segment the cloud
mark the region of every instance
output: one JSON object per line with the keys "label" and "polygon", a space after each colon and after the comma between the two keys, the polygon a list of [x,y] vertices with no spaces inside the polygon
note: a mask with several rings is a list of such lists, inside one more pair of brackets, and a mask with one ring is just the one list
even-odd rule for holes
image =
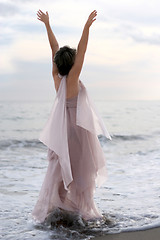
{"label": "cloud", "polygon": [[103,12],[105,16],[109,17],[114,20],[128,22],[128,23],[132,23],[144,25],[160,25],[159,21],[160,17],[159,12],[160,4],[159,0],[146,1],[146,0],[133,1],[123,0],[113,0],[111,1],[101,0],[101,6],[103,6],[102,11]]}
{"label": "cloud", "polygon": [[115,39],[126,41],[129,39],[131,39],[135,42],[139,44],[143,44],[143,43],[151,45],[160,45],[160,27],[154,26],[155,27],[147,26],[143,27],[134,23],[133,24],[128,22],[119,21],[119,22],[108,20],[107,24],[103,22],[103,24],[99,23],[98,23],[96,27],[96,32],[97,30],[98,34],[96,37],[98,39],[107,39],[105,40],[112,39],[112,40]]}
{"label": "cloud", "polygon": [[160,45],[160,35],[154,33],[152,36],[147,36],[141,33],[142,34],[136,35],[132,35],[131,33],[130,37],[137,42],[141,43],[145,43],[153,45]]}
{"label": "cloud", "polygon": [[100,23],[98,23],[100,37],[113,38],[126,39],[130,38],[139,44],[142,43],[156,45],[160,45],[160,16],[159,14],[160,2],[156,0],[150,1],[138,0],[140,1],[129,1],[125,0],[117,1],[119,0],[114,0],[110,2],[101,0],[103,8],[101,12],[99,17]]}
{"label": "cloud", "polygon": [[153,28],[141,28],[137,26],[127,23],[128,24],[122,23],[113,28],[114,35],[116,35],[121,38],[123,39],[126,38],[130,38],[134,41],[138,42],[139,43],[143,43],[155,45],[159,45],[160,43],[160,28],[155,27]]}
{"label": "cloud", "polygon": [[12,15],[12,17],[17,14],[18,11],[19,13],[19,8],[17,6],[13,5],[14,4],[0,2],[0,17],[7,17]]}

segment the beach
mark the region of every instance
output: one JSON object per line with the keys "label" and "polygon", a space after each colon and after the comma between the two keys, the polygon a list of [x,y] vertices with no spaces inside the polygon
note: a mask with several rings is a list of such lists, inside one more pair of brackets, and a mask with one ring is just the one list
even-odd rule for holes
{"label": "beach", "polygon": [[155,228],[151,229],[143,231],[127,232],[116,234],[109,234],[105,236],[95,238],[95,240],[159,240],[160,238],[160,228]]}

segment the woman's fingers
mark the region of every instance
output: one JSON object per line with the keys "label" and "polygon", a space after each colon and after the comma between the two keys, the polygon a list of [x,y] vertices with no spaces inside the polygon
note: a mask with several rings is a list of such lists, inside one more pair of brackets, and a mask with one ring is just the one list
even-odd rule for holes
{"label": "woman's fingers", "polygon": [[44,15],[45,15],[40,9],[37,13],[37,19],[41,21],[42,21],[43,14]]}
{"label": "woman's fingers", "polygon": [[97,16],[97,13],[93,13],[91,16],[91,18],[93,18]]}
{"label": "woman's fingers", "polygon": [[92,12],[91,12],[90,16],[96,16],[97,15],[97,11],[95,10]]}
{"label": "woman's fingers", "polygon": [[45,15],[40,9],[38,12],[37,10],[37,15],[40,16]]}
{"label": "woman's fingers", "polygon": [[40,10],[38,10],[37,13],[37,19],[45,23],[45,25],[48,21],[49,23],[49,15],[47,11],[46,10],[46,14]]}
{"label": "woman's fingers", "polygon": [[43,14],[45,13],[43,12],[39,9],[38,13],[39,11],[42,15]]}
{"label": "woman's fingers", "polygon": [[37,15],[38,17],[42,17],[41,16],[38,12]]}
{"label": "woman's fingers", "polygon": [[41,17],[42,15],[42,13],[41,15],[38,11],[37,14],[37,16]]}
{"label": "woman's fingers", "polygon": [[95,20],[96,20],[97,12],[95,9],[94,11],[92,11],[88,18],[87,23],[89,27],[90,27]]}
{"label": "woman's fingers", "polygon": [[96,19],[92,19],[92,23],[97,19],[95,18]]}
{"label": "woman's fingers", "polygon": [[93,23],[96,19],[95,17],[97,16],[97,11],[95,9],[89,16],[89,20]]}
{"label": "woman's fingers", "polygon": [[37,15],[41,16],[44,15],[39,12],[37,12]]}
{"label": "woman's fingers", "polygon": [[42,21],[43,15],[39,10],[37,13],[37,19],[41,21]]}

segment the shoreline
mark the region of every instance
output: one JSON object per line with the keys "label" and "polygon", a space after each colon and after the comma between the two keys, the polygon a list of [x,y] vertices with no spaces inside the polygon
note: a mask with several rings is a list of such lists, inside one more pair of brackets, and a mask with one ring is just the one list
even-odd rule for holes
{"label": "shoreline", "polygon": [[153,228],[145,230],[141,230],[130,232],[125,232],[113,234],[106,234],[108,235],[92,238],[95,240],[159,240],[160,238],[160,227],[157,227]]}

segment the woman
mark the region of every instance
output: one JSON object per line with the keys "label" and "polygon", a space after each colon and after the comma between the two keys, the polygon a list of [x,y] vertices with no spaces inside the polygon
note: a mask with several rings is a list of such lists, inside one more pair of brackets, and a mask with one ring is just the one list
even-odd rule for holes
{"label": "woman", "polygon": [[106,175],[105,158],[98,139],[97,135],[101,133],[108,138],[112,139],[106,129],[102,120],[98,114],[93,103],[88,95],[85,87],[79,79],[79,77],[83,64],[88,41],[90,25],[96,20],[97,12],[93,11],[89,16],[84,28],[77,50],[65,46],[59,49],[58,43],[51,29],[49,22],[49,16],[47,11],[45,15],[40,9],[37,14],[39,20],[45,24],[48,35],[49,42],[52,50],[53,66],[52,72],[57,95],[49,118],[39,138],[48,148],[48,157],[49,163],[47,171],[39,196],[38,200],[32,214],[35,219],[40,222],[44,222],[47,216],[54,210],[58,208],[76,213],[82,216],[85,220],[98,218],[102,217],[93,200],[93,194],[97,183],[99,186],[105,179]]}

